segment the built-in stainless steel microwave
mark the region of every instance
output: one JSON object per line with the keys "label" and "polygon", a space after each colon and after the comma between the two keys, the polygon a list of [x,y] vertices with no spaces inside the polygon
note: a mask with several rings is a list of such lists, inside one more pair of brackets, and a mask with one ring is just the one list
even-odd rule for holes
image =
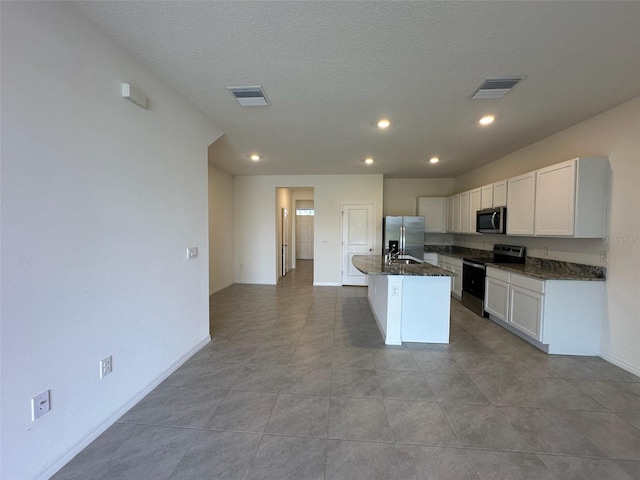
{"label": "built-in stainless steel microwave", "polygon": [[493,208],[478,210],[476,214],[477,218],[476,225],[476,230],[478,233],[497,234],[502,234],[506,233],[506,207],[496,207],[498,208]]}

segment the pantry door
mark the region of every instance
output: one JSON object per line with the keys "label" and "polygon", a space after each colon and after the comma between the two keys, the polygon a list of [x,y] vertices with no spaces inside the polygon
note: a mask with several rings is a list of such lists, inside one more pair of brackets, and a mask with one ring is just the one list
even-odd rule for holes
{"label": "pantry door", "polygon": [[363,274],[354,267],[351,260],[354,255],[370,255],[374,253],[375,239],[375,206],[372,202],[365,204],[342,204],[342,256],[343,260],[342,271],[342,285],[356,285],[365,286],[368,284],[367,279],[367,275]]}

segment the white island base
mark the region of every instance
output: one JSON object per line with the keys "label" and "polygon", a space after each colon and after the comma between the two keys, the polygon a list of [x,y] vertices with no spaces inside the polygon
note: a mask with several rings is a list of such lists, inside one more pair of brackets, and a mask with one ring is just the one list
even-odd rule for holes
{"label": "white island base", "polygon": [[450,319],[450,302],[451,280],[450,276],[425,276],[379,275],[368,275],[368,299],[385,343],[389,345],[400,345],[404,342],[443,343],[449,343]]}

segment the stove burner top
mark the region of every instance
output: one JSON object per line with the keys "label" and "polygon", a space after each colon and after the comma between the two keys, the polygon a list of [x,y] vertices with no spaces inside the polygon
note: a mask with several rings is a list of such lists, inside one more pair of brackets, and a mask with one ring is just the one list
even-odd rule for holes
{"label": "stove burner top", "polygon": [[480,265],[485,265],[488,263],[525,263],[525,256],[526,248],[521,246],[515,246],[496,244],[493,249],[493,256],[483,257],[479,257],[463,258],[463,261]]}

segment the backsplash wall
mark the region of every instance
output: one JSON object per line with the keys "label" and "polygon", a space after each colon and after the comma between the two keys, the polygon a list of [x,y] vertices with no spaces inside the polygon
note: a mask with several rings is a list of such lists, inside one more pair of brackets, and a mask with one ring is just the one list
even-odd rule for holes
{"label": "backsplash wall", "polygon": [[607,267],[607,262],[601,260],[601,252],[608,256],[609,246],[604,239],[582,239],[539,237],[531,237],[482,234],[484,235],[453,235],[453,245],[490,251],[495,243],[525,246],[527,250],[527,256],[596,266]]}

